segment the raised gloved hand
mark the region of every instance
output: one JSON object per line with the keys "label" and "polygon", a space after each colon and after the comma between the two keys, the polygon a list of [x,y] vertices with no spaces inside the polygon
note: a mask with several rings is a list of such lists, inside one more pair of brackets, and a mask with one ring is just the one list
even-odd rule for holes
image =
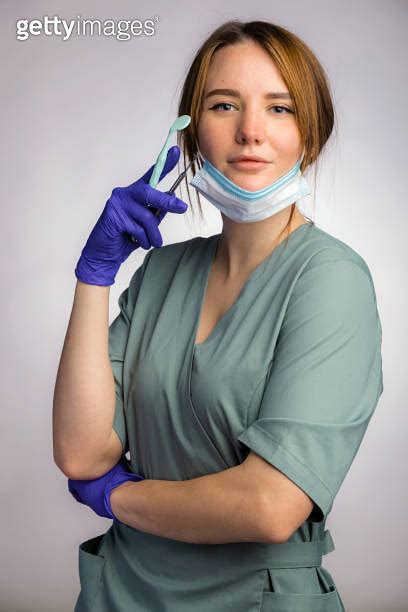
{"label": "raised gloved hand", "polygon": [[69,491],[77,501],[88,506],[100,516],[113,519],[116,519],[112,512],[110,501],[110,494],[113,489],[127,481],[139,481],[144,480],[143,476],[134,473],[129,469],[127,460],[123,456],[119,462],[105,474],[95,479],[87,480],[78,480],[68,479],[68,487]]}
{"label": "raised gloved hand", "polygon": [[[149,181],[153,172],[154,164],[148,171],[138,180],[126,187],[115,187],[107,202],[83,249],[75,269],[75,274],[78,280],[91,285],[109,286],[114,284],[116,274],[120,266],[139,245],[131,240],[131,234],[135,237],[142,247],[147,250],[153,246],[158,247],[162,246],[162,239],[158,226],[167,212],[184,213],[189,206],[174,195],[163,192],[149,185]],[[169,149],[164,167],[160,177],[159,181],[174,168],[180,158],[180,148],[176,145]],[[160,214],[155,218],[155,209],[161,209]],[[146,208],[150,204],[154,209]]]}

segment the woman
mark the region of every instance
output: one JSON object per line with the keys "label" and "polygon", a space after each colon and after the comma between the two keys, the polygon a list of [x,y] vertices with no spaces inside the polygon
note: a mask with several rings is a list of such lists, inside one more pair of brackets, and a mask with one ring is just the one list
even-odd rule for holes
{"label": "woman", "polygon": [[[145,249],[162,243],[148,203],[165,211],[179,212],[170,196],[146,186],[152,169],[136,183],[116,193],[116,221],[101,239],[95,228],[76,268],[78,281],[70,337],[62,357],[56,390],[54,444],[56,459],[69,477],[89,480],[104,474],[129,450],[131,473],[145,479],[136,483],[122,475],[108,491],[114,523],[106,533],[79,545],[81,591],[75,610],[104,612],[153,611],[238,612],[284,610],[336,611],[345,609],[331,574],[322,565],[322,557],[335,548],[325,524],[336,495],[350,467],[383,390],[381,354],[381,326],[371,274],[363,258],[349,246],[315,226],[301,212],[296,202],[308,193],[302,172],[317,160],[333,129],[333,109],[324,71],[310,49],[292,33],[271,23],[230,21],[222,25],[203,44],[191,66],[182,93],[178,114],[191,114],[192,122],[179,141],[186,161],[202,155],[191,184],[222,212],[222,234],[188,240],[150,250],[119,299],[121,311],[107,332],[108,289],[121,262],[135,248],[128,235],[133,232]],[[133,199],[134,219],[123,216],[126,198]],[[116,407],[113,415],[113,387],[109,367],[116,381]],[[84,383],[80,401],[75,366]],[[258,156],[265,161],[239,161],[242,157]],[[163,173],[175,165],[172,157]],[[120,239],[121,255],[113,242]],[[89,367],[90,383],[82,368]]]}

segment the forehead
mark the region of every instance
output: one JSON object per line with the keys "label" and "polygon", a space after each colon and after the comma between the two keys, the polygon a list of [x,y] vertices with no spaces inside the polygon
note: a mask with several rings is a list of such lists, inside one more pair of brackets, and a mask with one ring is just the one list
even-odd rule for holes
{"label": "forehead", "polygon": [[228,45],[217,50],[211,59],[205,85],[205,93],[216,87],[225,87],[233,89],[242,89],[260,87],[268,89],[280,86],[280,91],[288,90],[275,63],[267,51],[254,41],[246,41],[231,45]]}

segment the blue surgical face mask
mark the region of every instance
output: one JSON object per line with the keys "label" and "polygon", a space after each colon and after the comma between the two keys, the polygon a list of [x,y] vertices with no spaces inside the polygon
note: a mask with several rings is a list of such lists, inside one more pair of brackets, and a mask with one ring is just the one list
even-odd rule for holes
{"label": "blue surgical face mask", "polygon": [[303,155],[288,172],[264,188],[256,191],[248,191],[236,185],[222,173],[210,162],[202,156],[204,160],[203,166],[188,183],[193,186],[207,199],[226,216],[239,223],[256,222],[267,218],[277,213],[291,204],[311,193],[309,186],[299,169],[303,158]]}

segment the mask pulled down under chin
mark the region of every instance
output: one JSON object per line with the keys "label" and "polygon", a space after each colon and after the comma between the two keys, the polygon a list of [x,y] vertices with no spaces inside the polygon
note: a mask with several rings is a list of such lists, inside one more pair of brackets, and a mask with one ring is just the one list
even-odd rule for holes
{"label": "mask pulled down under chin", "polygon": [[210,202],[224,214],[231,219],[239,223],[256,222],[267,218],[277,213],[291,204],[311,193],[309,185],[300,171],[301,159],[297,161],[293,168],[265,188],[255,191],[248,191],[238,186],[229,179],[212,164],[204,158],[203,166],[188,183],[194,187]]}

